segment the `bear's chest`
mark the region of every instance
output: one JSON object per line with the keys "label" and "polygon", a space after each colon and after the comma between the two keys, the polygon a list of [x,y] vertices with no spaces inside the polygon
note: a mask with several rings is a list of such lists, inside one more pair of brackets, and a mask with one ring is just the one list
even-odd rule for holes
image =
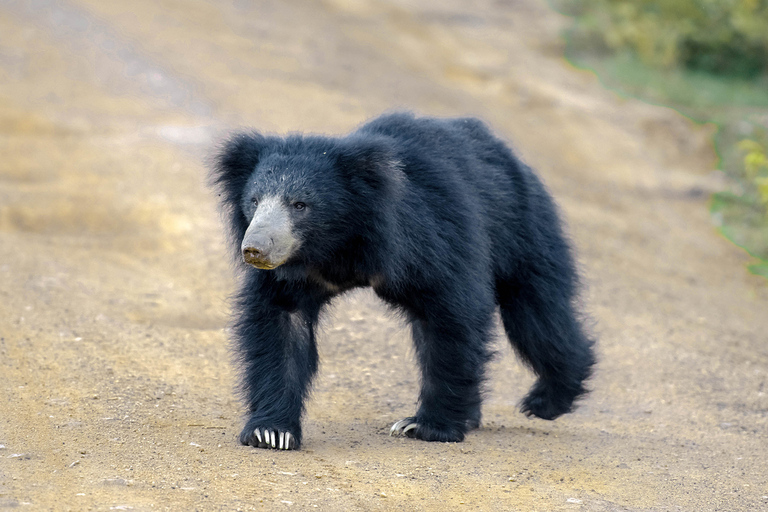
{"label": "bear's chest", "polygon": [[307,279],[322,288],[329,294],[336,295],[355,288],[366,287],[373,287],[375,288],[383,283],[383,279],[379,276],[368,276],[352,272],[338,273],[340,272],[332,273],[314,268],[307,268]]}

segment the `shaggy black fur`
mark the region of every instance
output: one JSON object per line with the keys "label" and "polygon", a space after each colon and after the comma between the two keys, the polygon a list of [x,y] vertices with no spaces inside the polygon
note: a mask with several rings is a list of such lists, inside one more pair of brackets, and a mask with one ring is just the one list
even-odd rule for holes
{"label": "shaggy black fur", "polygon": [[302,211],[290,210],[292,235],[300,242],[288,259],[274,270],[261,270],[245,265],[235,309],[234,335],[243,363],[245,392],[250,415],[239,440],[248,445],[269,447],[254,431],[290,432],[295,439],[289,448],[300,447],[303,404],[318,364],[315,329],[322,308],[333,297],[355,287],[371,286],[386,303],[401,310],[410,322],[422,377],[420,404],[407,435],[429,441],[459,441],[480,422],[481,386],[491,352],[489,346],[494,312],[498,306],[509,340],[523,361],[535,372],[539,379],[522,403],[522,412],[549,420],[571,411],[574,401],[586,392],[584,385],[594,363],[593,342],[584,333],[574,306],[577,289],[577,274],[553,201],[535,174],[478,120],[417,118],[409,114],[391,114],[374,119],[346,137],[301,136],[271,137],[248,132],[231,137],[220,152],[213,175],[229,217],[234,250],[240,260],[240,246],[260,197],[280,197],[287,207],[302,203]]}

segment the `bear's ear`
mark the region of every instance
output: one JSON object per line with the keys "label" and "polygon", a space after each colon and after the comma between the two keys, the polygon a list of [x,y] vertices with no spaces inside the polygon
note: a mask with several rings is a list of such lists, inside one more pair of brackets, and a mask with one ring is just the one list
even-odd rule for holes
{"label": "bear's ear", "polygon": [[239,255],[240,242],[248,226],[247,220],[242,211],[241,201],[248,179],[254,171],[262,153],[267,144],[267,139],[257,132],[235,134],[223,143],[213,162],[209,180],[212,187],[218,191],[222,207],[229,220],[232,242],[237,247]]}
{"label": "bear's ear", "polygon": [[222,201],[227,201],[234,198],[228,192],[242,193],[243,187],[259,162],[261,152],[266,144],[266,138],[255,132],[235,134],[223,143],[215,159],[211,175],[211,183],[223,193]]}
{"label": "bear's ear", "polygon": [[393,144],[388,138],[368,135],[354,135],[341,140],[337,149],[336,164],[343,175],[348,178],[359,192],[364,193],[370,190],[380,193],[385,193],[393,191],[401,180],[402,171],[400,169],[396,149]]}

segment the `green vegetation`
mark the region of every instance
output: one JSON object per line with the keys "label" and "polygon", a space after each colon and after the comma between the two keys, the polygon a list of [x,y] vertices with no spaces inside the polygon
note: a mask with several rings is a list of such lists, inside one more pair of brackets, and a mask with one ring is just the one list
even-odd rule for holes
{"label": "green vegetation", "polygon": [[680,67],[716,74],[754,78],[768,71],[768,2],[761,0],[574,0],[560,3],[563,10],[577,18],[571,34],[574,45],[594,51],[611,52],[630,50],[648,65],[669,69]]}
{"label": "green vegetation", "polygon": [[713,219],[725,236],[760,260],[749,269],[768,278],[768,0],[555,0],[557,8],[574,17],[574,23],[568,32],[567,56],[575,65],[594,70],[607,86],[621,93],[674,108],[696,121],[714,123],[719,127],[715,140],[721,167],[731,181],[728,189],[713,196],[711,204]]}

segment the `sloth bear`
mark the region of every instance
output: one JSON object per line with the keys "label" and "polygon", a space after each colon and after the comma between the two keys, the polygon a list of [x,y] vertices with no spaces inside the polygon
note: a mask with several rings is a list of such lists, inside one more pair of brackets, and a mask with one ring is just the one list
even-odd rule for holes
{"label": "sloth bear", "polygon": [[417,413],[394,424],[390,433],[430,441],[458,442],[481,421],[482,386],[497,305],[509,340],[519,356],[539,378],[520,406],[523,413],[550,420],[572,410],[574,400],[587,393],[584,385],[594,363],[593,342],[584,332],[574,306],[577,290],[577,273],[554,203],[538,178],[481,122],[472,118],[446,119],[418,118],[406,112],[379,116],[345,137],[291,135],[287,138],[240,132],[224,143],[211,174],[227,215],[237,261],[243,262],[240,291],[236,296],[233,332],[243,367],[243,389],[250,415],[240,436],[241,443],[261,448],[298,449],[302,441],[301,418],[310,383],[319,365],[315,331],[323,307],[334,297],[356,287],[369,286],[390,306],[402,312],[410,325],[421,372],[421,388]]}

